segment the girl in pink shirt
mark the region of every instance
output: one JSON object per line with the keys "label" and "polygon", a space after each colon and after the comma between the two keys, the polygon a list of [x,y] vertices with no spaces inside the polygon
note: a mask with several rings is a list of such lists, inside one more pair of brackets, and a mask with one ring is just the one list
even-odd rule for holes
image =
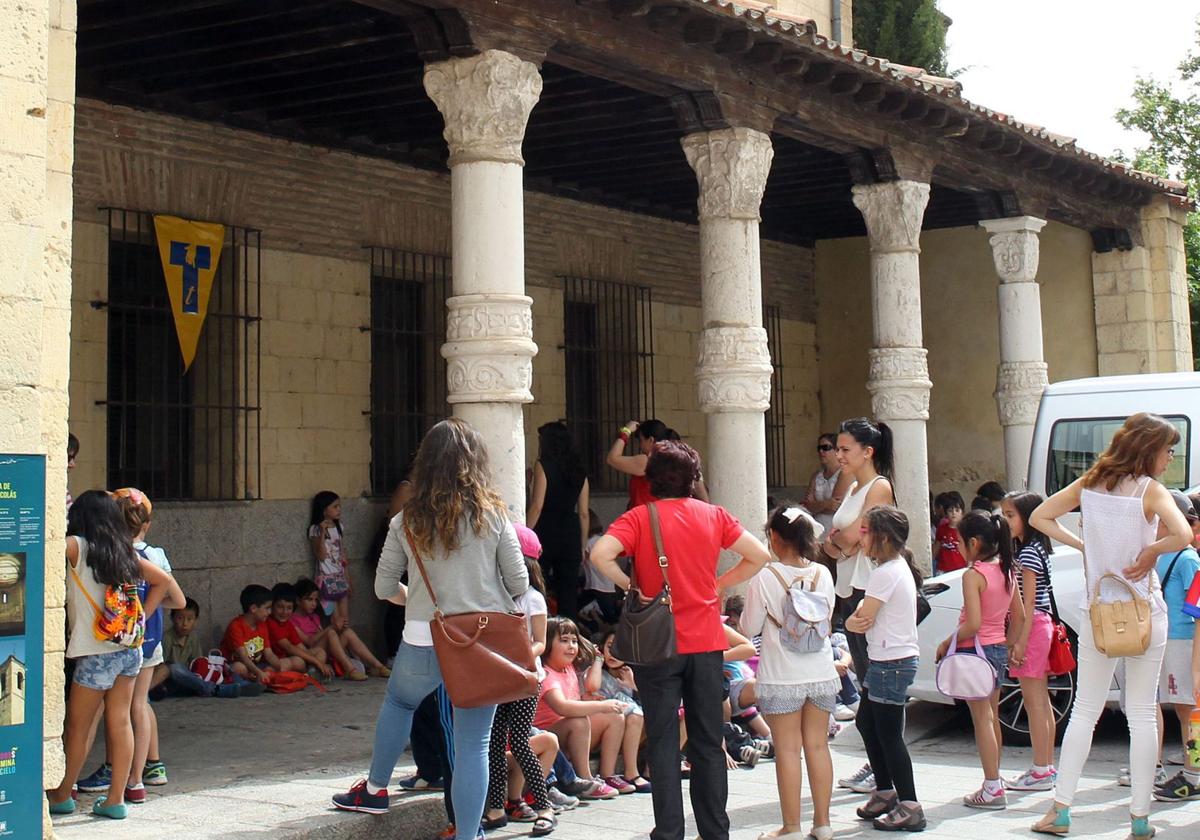
{"label": "girl in pink shirt", "polygon": [[[558,736],[561,747],[578,775],[586,779],[589,775],[589,753],[598,746],[600,751],[600,778],[594,779],[593,789],[581,795],[586,799],[610,799],[621,793],[634,793],[637,789],[625,779],[617,776],[615,770],[624,735],[626,703],[619,700],[582,700],[577,666],[589,667],[597,658],[595,648],[579,636],[577,627],[569,618],[555,616],[548,619],[546,635],[545,677],[541,685],[537,710],[533,722],[535,727],[553,732]],[[636,768],[627,768],[625,772],[636,774]]]}
{"label": "girl in pink shirt", "polygon": [[[984,774],[984,783],[978,791],[963,797],[964,806],[997,811],[1006,807],[1006,794],[1000,775],[1000,734],[998,710],[999,683],[1006,670],[1008,655],[1007,638],[1019,638],[1024,618],[1024,609],[1019,590],[1015,585],[1013,547],[1007,522],[1001,514],[973,511],[964,517],[958,526],[959,549],[969,566],[962,576],[963,605],[954,647],[974,651],[977,636],[986,658],[996,670],[996,682],[989,698],[967,701],[973,721],[977,746]],[[947,638],[936,651],[938,662],[947,654],[951,640]]]}
{"label": "girl in pink shirt", "polygon": [[340,633],[332,626],[322,626],[319,589],[312,579],[302,578],[296,582],[297,601],[295,610],[290,619],[305,646],[316,649],[324,649],[328,657],[339,664],[343,678],[353,681],[367,680],[367,674],[350,658],[351,654],[367,666],[370,675],[385,677],[390,676],[390,671],[372,654],[353,629],[347,626]]}

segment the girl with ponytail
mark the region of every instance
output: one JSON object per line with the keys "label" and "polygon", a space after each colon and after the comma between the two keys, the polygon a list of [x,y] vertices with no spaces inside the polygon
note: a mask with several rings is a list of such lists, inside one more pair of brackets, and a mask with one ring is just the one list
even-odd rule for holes
{"label": "girl with ponytail", "polygon": [[963,602],[957,634],[940,645],[937,652],[938,662],[947,655],[952,640],[956,649],[974,650],[977,637],[986,658],[996,670],[996,679],[989,697],[967,701],[975,731],[975,737],[984,775],[982,788],[962,798],[965,806],[979,809],[998,810],[1006,808],[1005,788],[1000,776],[1000,731],[998,709],[999,685],[1008,663],[1008,638],[1019,639],[1025,618],[1023,601],[1015,580],[1013,546],[1007,521],[1001,514],[971,511],[959,523],[959,550],[969,566],[962,576]]}

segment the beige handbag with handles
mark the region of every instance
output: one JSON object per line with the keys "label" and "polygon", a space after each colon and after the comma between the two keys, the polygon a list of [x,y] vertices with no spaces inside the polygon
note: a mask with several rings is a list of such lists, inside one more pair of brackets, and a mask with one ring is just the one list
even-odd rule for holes
{"label": "beige handbag with handles", "polygon": [[[1125,578],[1107,572],[1097,580],[1089,606],[1089,612],[1095,647],[1110,658],[1141,656],[1148,649],[1151,635],[1151,610],[1149,602],[1141,598]],[[1105,579],[1111,579],[1122,585],[1130,592],[1131,599],[1127,601],[1100,602],[1100,587]]]}

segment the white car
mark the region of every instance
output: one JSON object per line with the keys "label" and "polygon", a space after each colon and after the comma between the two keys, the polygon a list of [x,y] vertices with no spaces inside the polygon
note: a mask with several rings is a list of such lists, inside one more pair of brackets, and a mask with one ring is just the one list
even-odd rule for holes
{"label": "white car", "polygon": [[[962,605],[961,569],[927,579],[922,589],[932,609],[919,626],[920,660],[916,677],[909,691],[911,698],[950,705],[957,702],[937,691],[935,680],[935,656],[938,646],[956,630]],[[1068,628],[1074,644],[1082,620],[1087,620],[1081,608],[1084,588],[1082,562],[1079,552],[1066,546],[1058,546],[1053,554],[1051,577],[1060,618]],[[1000,718],[1005,741],[1009,743],[1028,743],[1028,722],[1018,681],[1005,674],[1002,681],[1000,699]],[[1069,713],[1075,697],[1075,673],[1050,678],[1049,689],[1056,722],[1061,725]],[[1109,705],[1115,707],[1119,699],[1120,682],[1115,678],[1109,697]]]}

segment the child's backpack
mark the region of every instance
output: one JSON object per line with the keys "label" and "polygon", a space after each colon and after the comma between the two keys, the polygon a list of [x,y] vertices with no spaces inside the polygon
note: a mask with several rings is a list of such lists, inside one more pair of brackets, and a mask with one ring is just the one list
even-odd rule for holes
{"label": "child's backpack", "polygon": [[831,633],[831,602],[826,594],[815,590],[816,576],[810,577],[807,581],[802,577],[798,577],[789,585],[783,575],[771,564],[766,567],[773,573],[785,591],[782,600],[782,620],[777,619],[767,610],[768,618],[778,627],[781,643],[785,649],[799,653],[820,652]]}
{"label": "child's backpack", "polygon": [[295,671],[280,671],[278,672],[269,672],[264,675],[263,684],[268,690],[280,694],[292,693],[304,690],[309,685],[315,686],[320,692],[324,693],[326,688],[308,674]]}
{"label": "child's backpack", "polygon": [[223,685],[233,682],[233,674],[220,650],[213,648],[208,654],[193,659],[189,666],[189,670],[206,682],[216,685]]}
{"label": "child's backpack", "polygon": [[97,615],[92,630],[97,641],[110,642],[126,648],[137,648],[143,644],[146,626],[146,617],[141,599],[138,594],[138,584],[130,583],[106,587],[103,609],[99,606],[85,587],[76,570],[71,567],[72,576]]}

